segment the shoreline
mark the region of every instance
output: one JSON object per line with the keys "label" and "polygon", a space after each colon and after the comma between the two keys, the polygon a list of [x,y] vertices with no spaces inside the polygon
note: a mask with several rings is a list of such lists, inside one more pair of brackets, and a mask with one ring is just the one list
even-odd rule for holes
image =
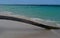
{"label": "shoreline", "polygon": [[[11,20],[15,21],[22,22],[34,25],[40,27],[48,29],[60,29],[60,27],[53,26],[53,25],[49,23],[50,24],[49,26],[47,21],[47,23],[43,21],[39,23],[39,22],[34,21],[25,17],[18,16],[12,15],[0,15],[0,19],[4,19]],[[51,25],[52,25],[52,26],[51,27]]]}
{"label": "shoreline", "polygon": [[33,21],[39,23],[51,26],[57,26],[58,25],[59,27],[60,24],[56,23],[56,21],[46,20],[39,18],[32,18],[27,16],[15,14],[11,12],[5,11],[4,12],[0,12],[0,15],[6,16],[10,16],[14,17],[21,18]]}

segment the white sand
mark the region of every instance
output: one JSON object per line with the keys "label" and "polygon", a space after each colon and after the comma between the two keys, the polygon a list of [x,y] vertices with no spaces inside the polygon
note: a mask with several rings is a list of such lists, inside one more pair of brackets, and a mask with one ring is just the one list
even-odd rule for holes
{"label": "white sand", "polygon": [[[13,21],[7,20],[0,20],[0,38],[60,38],[60,30],[46,30],[42,28],[28,24],[20,22]],[[8,15],[7,13],[7,16],[11,16],[15,17],[22,18],[29,20],[31,20],[37,22],[39,21],[37,20],[33,20],[35,19],[28,18],[24,16],[12,15]],[[41,20],[41,21],[38,22],[41,23],[47,24],[49,23],[45,23],[45,22]]]}
{"label": "white sand", "polygon": [[46,30],[42,28],[28,24],[20,22],[13,21],[5,20],[0,20],[0,31],[1,29],[0,34],[0,38],[60,38],[60,30]]}

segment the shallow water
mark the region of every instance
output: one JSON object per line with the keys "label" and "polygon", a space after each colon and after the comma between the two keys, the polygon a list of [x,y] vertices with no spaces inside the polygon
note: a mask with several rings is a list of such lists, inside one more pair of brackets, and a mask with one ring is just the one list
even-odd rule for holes
{"label": "shallow water", "polygon": [[14,6],[10,6],[6,5],[8,6],[0,6],[0,11],[3,11],[1,12],[6,11],[11,12],[17,14],[24,15],[36,18],[40,18],[53,20],[58,20],[59,21],[60,20],[59,15],[60,17],[60,7],[56,6],[57,7],[53,6],[16,6],[18,5]]}
{"label": "shallow water", "polygon": [[36,6],[30,5],[32,6],[28,5],[0,5],[0,15],[1,13],[6,14],[12,14],[24,16],[29,17],[35,20],[44,20],[48,22],[54,22],[59,23],[58,26],[60,23],[60,6]]}

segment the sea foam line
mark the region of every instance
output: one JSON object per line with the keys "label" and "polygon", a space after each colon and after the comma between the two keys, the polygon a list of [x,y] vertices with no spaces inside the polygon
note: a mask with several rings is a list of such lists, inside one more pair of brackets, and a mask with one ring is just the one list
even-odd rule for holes
{"label": "sea foam line", "polygon": [[32,18],[27,16],[15,14],[13,12],[3,11],[4,12],[0,12],[0,15],[12,16],[20,18],[22,18],[33,21],[40,23],[47,25],[54,26],[60,26],[60,24],[56,23],[56,21],[46,20],[39,18]]}

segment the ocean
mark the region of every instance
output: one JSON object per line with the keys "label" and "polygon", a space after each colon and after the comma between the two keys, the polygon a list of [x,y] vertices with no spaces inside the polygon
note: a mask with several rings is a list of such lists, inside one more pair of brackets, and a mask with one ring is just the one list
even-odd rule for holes
{"label": "ocean", "polygon": [[60,23],[60,6],[58,5],[59,6],[55,5],[56,6],[48,5],[44,6],[46,5],[0,5],[0,13],[10,13],[8,14],[12,13],[10,14],[15,14],[24,16],[32,18],[43,19],[44,20],[53,21],[57,23]]}

